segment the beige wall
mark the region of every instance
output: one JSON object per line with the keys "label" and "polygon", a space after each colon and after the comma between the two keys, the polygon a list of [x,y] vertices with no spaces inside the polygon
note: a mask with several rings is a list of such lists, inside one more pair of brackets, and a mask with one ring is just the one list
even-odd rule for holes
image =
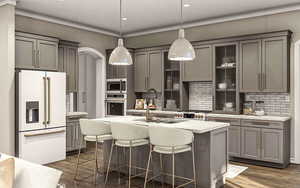
{"label": "beige wall", "polygon": [[26,32],[43,35],[51,36],[60,38],[60,39],[73,41],[80,42],[80,47],[87,47],[94,48],[100,52],[106,57],[105,50],[110,48],[114,48],[117,43],[116,37],[106,35],[93,32],[86,31],[67,26],[59,25],[60,24],[51,23],[22,16],[16,16],[16,30]]}
{"label": "beige wall", "polygon": [[0,60],[1,58],[0,65],[0,120],[0,154],[1,152],[13,155],[14,153],[14,129],[15,125],[14,124],[14,82],[15,50],[15,10],[14,6],[9,5],[0,6]]}
{"label": "beige wall", "polygon": [[[293,81],[294,73],[294,43],[300,39],[300,11],[294,11],[292,12],[260,17],[227,22],[202,26],[186,29],[186,38],[192,41],[205,40],[233,36],[248,34],[267,32],[273,31],[284,30],[290,29],[293,32],[291,50],[291,65],[290,69],[291,75],[290,79],[291,81],[291,98],[292,102],[291,111],[293,117],[294,115],[294,109],[293,105],[294,97],[294,79]],[[146,47],[169,44],[175,39],[177,38],[177,31],[168,31],[159,33],[140,36],[127,38],[126,42],[126,46],[133,48],[139,48]],[[294,147],[298,147],[294,142],[294,136],[293,132],[294,128],[294,124],[293,122],[291,143],[292,157],[294,156]],[[295,135],[299,137],[300,135]]]}

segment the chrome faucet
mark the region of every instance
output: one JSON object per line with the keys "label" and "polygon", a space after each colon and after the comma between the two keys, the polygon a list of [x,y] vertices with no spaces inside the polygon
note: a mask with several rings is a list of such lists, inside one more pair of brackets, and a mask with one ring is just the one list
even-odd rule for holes
{"label": "chrome faucet", "polygon": [[153,118],[150,113],[150,107],[149,109],[150,100],[153,100],[157,98],[157,91],[153,88],[151,88],[147,90],[146,95],[146,101],[147,107],[145,115],[146,119],[146,121],[150,121],[154,119]]}

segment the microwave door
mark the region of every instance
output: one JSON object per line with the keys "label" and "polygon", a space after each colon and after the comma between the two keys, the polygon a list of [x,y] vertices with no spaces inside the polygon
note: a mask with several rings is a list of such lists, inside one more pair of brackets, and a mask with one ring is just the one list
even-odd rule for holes
{"label": "microwave door", "polygon": [[55,72],[48,72],[46,73],[47,83],[47,128],[63,127],[66,126],[66,75],[65,73]]}
{"label": "microwave door", "polygon": [[46,105],[45,96],[46,87],[45,76],[45,72],[39,71],[27,71],[23,70],[19,72],[17,77],[18,81],[18,91],[17,95],[18,99],[18,131],[26,131],[44,129],[45,127],[46,118],[45,109]]}

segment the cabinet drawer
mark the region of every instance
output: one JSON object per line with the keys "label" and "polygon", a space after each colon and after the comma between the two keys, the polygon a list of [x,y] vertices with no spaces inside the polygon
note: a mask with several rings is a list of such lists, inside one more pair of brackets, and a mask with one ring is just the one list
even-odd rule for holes
{"label": "cabinet drawer", "polygon": [[208,117],[208,121],[213,121],[217,122],[230,123],[230,125],[235,125],[239,126],[241,123],[240,124],[240,119],[236,119],[224,118],[210,117]]}
{"label": "cabinet drawer", "polygon": [[254,120],[256,121],[250,120],[242,120],[241,123],[242,126],[246,126],[262,128],[267,128],[278,129],[282,129],[284,128],[284,124],[280,122],[268,121],[260,121]]}

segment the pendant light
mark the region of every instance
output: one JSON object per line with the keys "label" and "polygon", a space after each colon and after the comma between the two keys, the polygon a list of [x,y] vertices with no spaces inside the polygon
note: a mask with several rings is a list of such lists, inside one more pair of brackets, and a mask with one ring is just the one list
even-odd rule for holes
{"label": "pendant light", "polygon": [[175,40],[172,44],[169,50],[168,57],[169,60],[176,61],[190,61],[194,59],[195,57],[195,52],[193,47],[189,41],[185,39],[184,29],[182,28],[183,22],[183,4],[182,0],[180,0],[181,4],[181,23],[180,28],[178,34],[178,39]]}
{"label": "pendant light", "polygon": [[131,55],[128,50],[124,47],[124,44],[122,36],[122,0],[120,0],[120,37],[118,40],[118,45],[113,51],[110,56],[109,60],[109,64],[112,65],[132,65],[133,63]]}

